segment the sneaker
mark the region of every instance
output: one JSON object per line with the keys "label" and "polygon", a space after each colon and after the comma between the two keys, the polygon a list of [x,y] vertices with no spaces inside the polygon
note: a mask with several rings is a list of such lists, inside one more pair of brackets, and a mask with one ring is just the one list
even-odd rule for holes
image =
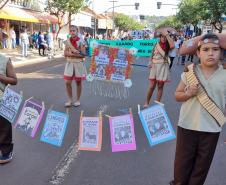
{"label": "sneaker", "polygon": [[0,160],[0,164],[4,164],[10,162],[12,160],[13,156],[13,152],[11,152],[9,153],[3,154]]}
{"label": "sneaker", "polygon": [[28,58],[27,54],[25,57]]}

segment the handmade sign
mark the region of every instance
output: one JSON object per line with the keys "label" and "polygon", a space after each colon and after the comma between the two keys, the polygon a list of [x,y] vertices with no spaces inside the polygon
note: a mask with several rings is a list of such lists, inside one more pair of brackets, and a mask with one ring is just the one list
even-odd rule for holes
{"label": "handmade sign", "polygon": [[15,126],[14,129],[16,129],[25,133],[32,137],[34,137],[35,134],[38,128],[40,122],[42,118],[43,114],[45,110],[45,107],[43,106],[38,105],[30,101],[25,101],[25,103],[23,107],[19,117]]}
{"label": "handmade sign", "polygon": [[133,38],[134,39],[139,40],[143,39],[143,31],[131,31],[131,35]]}
{"label": "handmade sign", "polygon": [[0,103],[0,115],[2,116],[12,123],[16,115],[23,98],[22,93],[21,91],[21,95],[15,92],[9,88],[7,88],[4,92],[2,99]]}
{"label": "handmade sign", "polygon": [[69,119],[69,115],[58,112],[52,110],[51,109],[47,115],[47,116],[44,127],[41,137],[41,140],[45,142],[59,146],[61,146],[62,142],[65,132],[67,124]]}
{"label": "handmade sign", "polygon": [[136,146],[134,130],[133,118],[134,117],[129,114],[127,115],[119,116],[111,118],[109,118],[110,126],[111,138],[112,152],[124,151],[131,150],[136,150]]}
{"label": "handmade sign", "polygon": [[[92,41],[91,46],[93,49],[93,51],[91,59],[90,74],[86,76],[88,81],[96,80],[92,83],[93,87],[90,87],[94,94],[96,94],[96,90],[98,90],[100,95],[112,97],[121,97],[121,94],[124,98],[128,98],[128,89],[126,89],[132,85],[130,78],[133,61],[134,55],[138,50],[135,48],[127,49],[118,47],[106,46],[95,41]],[[107,81],[109,83],[103,83]]]}
{"label": "handmade sign", "polygon": [[151,56],[153,47],[156,43],[160,41],[159,39],[143,40],[130,40],[120,41],[102,40],[94,40],[90,39],[89,42],[90,43],[89,52],[90,52],[89,55],[92,55],[93,48],[92,50],[91,43],[92,41],[96,41],[100,44],[103,44],[109,46],[115,46],[123,48],[127,48],[129,49],[133,47],[137,48],[138,50],[136,54],[133,56]]}
{"label": "handmade sign", "polygon": [[79,141],[79,145],[78,149],[81,150],[101,151],[102,137],[102,117],[82,117],[81,115],[80,122]]}
{"label": "handmade sign", "polygon": [[149,142],[151,146],[161,143],[165,141],[170,140],[176,137],[174,132],[167,115],[163,106],[159,105],[156,105],[154,106],[144,110],[140,111],[140,118],[142,122],[144,129],[148,138]]}

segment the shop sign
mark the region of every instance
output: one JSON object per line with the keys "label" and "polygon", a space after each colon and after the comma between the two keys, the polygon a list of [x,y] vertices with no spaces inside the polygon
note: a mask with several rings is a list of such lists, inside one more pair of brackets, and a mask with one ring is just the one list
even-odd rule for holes
{"label": "shop sign", "polygon": [[106,27],[109,29],[113,29],[113,20],[107,20],[106,22],[106,19],[98,19],[98,28],[101,29],[106,29]]}
{"label": "shop sign", "polygon": [[36,11],[40,11],[40,12],[44,11],[44,7],[41,4],[42,0],[41,1],[37,0],[13,0],[15,1],[11,0],[10,3],[11,6],[19,7],[21,8],[28,9]]}

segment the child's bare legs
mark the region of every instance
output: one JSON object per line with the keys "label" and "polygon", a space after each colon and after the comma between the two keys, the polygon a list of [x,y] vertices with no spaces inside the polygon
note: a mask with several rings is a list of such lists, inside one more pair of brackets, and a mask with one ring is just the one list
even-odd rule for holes
{"label": "child's bare legs", "polygon": [[142,107],[145,109],[149,107],[149,102],[155,89],[156,85],[157,82],[155,81],[150,81],[150,83],[149,88],[147,93],[146,102],[144,106]]}
{"label": "child's bare legs", "polygon": [[72,85],[72,81],[68,80],[65,80],[66,88],[68,94],[69,100],[65,105],[66,106],[70,106],[71,104],[72,103],[73,103],[72,88],[71,83]]}
{"label": "child's bare legs", "polygon": [[158,81],[158,88],[156,101],[160,102],[161,98],[163,93],[164,83],[159,83]]}
{"label": "child's bare legs", "polygon": [[80,104],[80,97],[82,89],[82,82],[80,81],[76,81],[76,99],[75,106],[79,106]]}

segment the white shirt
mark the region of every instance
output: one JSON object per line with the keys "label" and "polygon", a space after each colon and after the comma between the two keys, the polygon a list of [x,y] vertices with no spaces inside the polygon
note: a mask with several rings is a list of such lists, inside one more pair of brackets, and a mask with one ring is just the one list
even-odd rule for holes
{"label": "white shirt", "polygon": [[28,40],[28,36],[27,33],[21,33],[20,35],[20,39],[23,40]]}
{"label": "white shirt", "polygon": [[79,33],[78,32],[78,37],[84,41],[83,36]]}
{"label": "white shirt", "polygon": [[2,32],[6,34],[7,34],[6,30],[4,29],[2,29]]}
{"label": "white shirt", "polygon": [[15,40],[16,36],[15,31],[12,29],[10,29],[10,38],[14,38]]}
{"label": "white shirt", "polygon": [[171,53],[171,57],[176,57],[176,51],[179,47],[179,46],[178,42],[175,42],[175,47]]}

